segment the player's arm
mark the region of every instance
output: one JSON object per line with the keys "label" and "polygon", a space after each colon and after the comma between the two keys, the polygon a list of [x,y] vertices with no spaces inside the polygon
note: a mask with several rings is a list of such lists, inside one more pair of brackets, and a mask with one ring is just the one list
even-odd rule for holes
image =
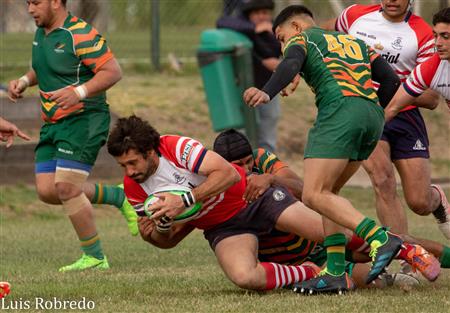
{"label": "player's arm", "polygon": [[121,69],[116,59],[112,58],[99,67],[96,71],[95,75],[87,82],[73,89],[71,88],[62,88],[51,95],[50,100],[55,101],[57,105],[65,109],[67,109],[74,105],[78,104],[82,100],[88,97],[94,96],[99,93],[105,91],[111,87],[121,79],[122,75]]}
{"label": "player's arm", "polygon": [[158,197],[163,201],[159,201],[151,206],[151,209],[154,213],[152,217],[154,220],[158,220],[165,215],[170,218],[173,218],[182,213],[186,206],[191,203],[201,202],[209,198],[219,194],[238,182],[241,178],[241,176],[233,166],[219,155],[212,151],[207,151],[198,170],[198,175],[206,176],[206,180],[198,186],[191,190],[189,197],[186,199],[181,196],[177,196],[166,193],[161,193]]}
{"label": "player's arm", "polygon": [[380,84],[377,94],[380,103],[383,108],[387,106],[389,102],[395,94],[397,90],[400,85],[400,80],[392,68],[383,57],[377,56],[371,63],[372,75],[372,79]]}
{"label": "player's arm", "polygon": [[29,71],[24,75],[18,79],[10,81],[8,87],[8,96],[11,101],[16,102],[17,100],[18,99],[22,97],[22,93],[26,90],[27,87],[29,87],[33,86],[37,84],[37,81],[36,74],[32,68],[30,71]]}
{"label": "player's arm", "polygon": [[157,247],[163,249],[169,249],[174,247],[194,230],[196,228],[193,226],[185,223],[181,224],[172,225],[168,232],[160,232],[156,229],[156,225],[154,220],[147,217],[139,217],[138,220],[139,231],[143,240],[144,240]]}
{"label": "player's arm", "polygon": [[403,84],[398,90],[395,95],[389,103],[387,107],[385,109],[385,121],[387,122],[389,121],[399,113],[402,109],[411,104],[414,102],[415,98],[413,95],[407,92]]}
{"label": "player's arm", "polygon": [[272,183],[274,185],[280,185],[285,187],[290,190],[295,197],[300,200],[302,199],[303,182],[301,178],[294,172],[288,167],[280,168],[273,176]]}
{"label": "player's arm", "polygon": [[288,47],[283,60],[282,60],[269,80],[261,90],[254,87],[247,89],[244,94],[244,101],[250,106],[255,107],[258,105],[269,102],[273,98],[291,83],[299,72],[300,72],[306,58],[306,51],[299,45],[293,45]]}
{"label": "player's arm", "polygon": [[423,94],[416,98],[414,98],[412,105],[419,107],[428,109],[433,110],[439,105],[440,99],[440,94],[437,92],[431,89],[426,89]]}

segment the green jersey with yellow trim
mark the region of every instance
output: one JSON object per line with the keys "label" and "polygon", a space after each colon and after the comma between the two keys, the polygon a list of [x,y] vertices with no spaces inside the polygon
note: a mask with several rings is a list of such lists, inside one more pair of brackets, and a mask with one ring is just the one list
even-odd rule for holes
{"label": "green jersey with yellow trim", "polygon": [[56,105],[56,102],[50,100],[52,93],[63,88],[74,88],[90,80],[101,67],[105,63],[115,57],[107,46],[105,39],[90,25],[78,18],[69,14],[62,26],[46,34],[43,28],[38,28],[35,34],[32,51],[32,67],[36,74],[40,92],[42,118],[47,122],[53,123],[72,115],[87,111],[109,111],[106,102],[106,92],[102,92],[94,96],[85,99],[71,108],[64,110]]}
{"label": "green jersey with yellow trim", "polygon": [[377,103],[378,99],[372,82],[370,62],[374,60],[377,56],[376,52],[362,41],[351,36],[337,32],[327,31],[316,27],[312,27],[302,32],[302,33],[287,40],[283,51],[284,55],[290,47],[297,45],[301,46],[306,52],[306,58],[300,74],[316,95],[316,105],[319,107],[330,104],[340,98],[349,96],[362,97]]}

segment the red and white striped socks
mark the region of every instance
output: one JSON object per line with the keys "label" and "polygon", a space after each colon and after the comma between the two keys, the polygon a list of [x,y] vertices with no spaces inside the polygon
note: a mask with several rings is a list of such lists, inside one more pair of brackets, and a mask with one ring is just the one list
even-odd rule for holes
{"label": "red and white striped socks", "polygon": [[309,264],[298,265],[288,266],[275,263],[267,262],[262,262],[260,263],[266,271],[266,290],[281,288],[285,286],[291,285],[295,283],[310,279],[314,277],[318,274],[319,268],[315,264],[308,262]]}

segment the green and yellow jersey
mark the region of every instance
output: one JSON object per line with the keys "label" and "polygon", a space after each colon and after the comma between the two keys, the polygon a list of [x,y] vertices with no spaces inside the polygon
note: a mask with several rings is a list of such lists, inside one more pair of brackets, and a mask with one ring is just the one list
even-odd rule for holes
{"label": "green and yellow jersey", "polygon": [[375,51],[362,41],[351,36],[336,32],[326,31],[316,27],[312,27],[302,32],[302,33],[287,40],[283,50],[283,54],[291,47],[297,45],[301,46],[306,53],[306,58],[300,74],[316,95],[316,106],[321,107],[327,105],[343,97],[355,96],[356,97],[362,97],[374,102],[378,101],[377,95],[372,82],[370,64],[378,55]]}
{"label": "green and yellow jersey", "polygon": [[43,28],[37,28],[35,35],[32,50],[32,67],[36,74],[40,91],[41,109],[41,114],[44,121],[54,123],[70,115],[92,111],[108,111],[108,106],[106,102],[106,92],[102,92],[94,96],[85,99],[76,105],[66,110],[62,109],[49,99],[52,93],[63,88],[74,88],[90,80],[103,65],[114,57],[107,45],[105,39],[90,25],[83,20],[69,14],[62,26],[46,34]]}

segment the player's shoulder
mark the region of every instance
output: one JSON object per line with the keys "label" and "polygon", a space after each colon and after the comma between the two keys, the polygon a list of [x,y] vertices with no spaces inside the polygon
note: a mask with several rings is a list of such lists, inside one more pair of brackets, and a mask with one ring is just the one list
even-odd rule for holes
{"label": "player's shoulder", "polygon": [[69,17],[68,18],[64,24],[64,28],[70,32],[74,35],[81,35],[88,34],[94,30],[95,31],[96,31],[94,27],[82,19],[76,16],[69,15]]}
{"label": "player's shoulder", "polygon": [[425,73],[425,72],[434,74],[438,68],[441,62],[441,60],[438,54],[436,53],[434,53],[430,58],[418,66],[418,67],[421,71]]}
{"label": "player's shoulder", "polygon": [[371,13],[380,11],[381,5],[377,4],[375,5],[371,5],[353,4],[342,11],[340,15],[337,20],[336,27],[337,30],[347,32],[354,22],[358,19],[366,15]]}
{"label": "player's shoulder", "polygon": [[357,18],[373,12],[376,12],[381,10],[381,5],[379,4],[372,5],[354,4],[345,9],[343,12],[348,18],[351,18],[355,19]]}
{"label": "player's shoulder", "polygon": [[186,145],[197,143],[196,144],[200,143],[198,141],[190,137],[183,136],[179,135],[175,135],[167,134],[169,135],[164,135],[160,136],[160,146],[166,147],[173,148],[179,147],[180,148]]}
{"label": "player's shoulder", "polygon": [[415,32],[418,39],[419,43],[422,41],[427,41],[433,38],[433,32],[432,28],[422,17],[412,14],[410,18],[408,20],[408,24],[411,29]]}

